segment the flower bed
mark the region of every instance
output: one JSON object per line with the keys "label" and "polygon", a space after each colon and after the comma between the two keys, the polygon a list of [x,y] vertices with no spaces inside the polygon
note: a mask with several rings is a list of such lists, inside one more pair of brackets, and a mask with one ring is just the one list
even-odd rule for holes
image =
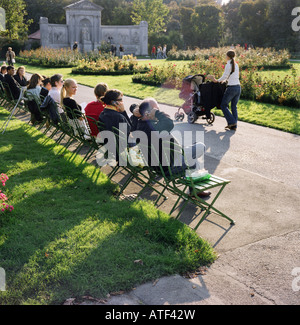
{"label": "flower bed", "polygon": [[[6,203],[6,202],[8,199],[6,195],[0,190],[0,213],[5,213],[3,212],[10,211],[10,212],[15,209],[14,208],[13,206]],[[7,175],[3,173],[2,172],[0,176],[0,181],[1,181],[3,188],[5,185],[7,180],[9,179]]]}
{"label": "flower bed", "polygon": [[123,56],[123,58],[121,59],[117,57],[113,56],[106,56],[108,55],[99,57],[94,60],[83,59],[79,60],[78,65],[72,69],[72,73],[75,74],[101,75],[119,75],[140,73],[144,73],[150,70],[146,65],[142,66],[143,65],[138,65],[137,59],[131,55]]}
{"label": "flower bed", "polygon": [[[283,50],[277,51],[271,48],[258,48],[245,51],[242,47],[236,46],[234,49],[239,62],[240,69],[248,69],[254,66],[258,68],[271,69],[290,69],[291,65],[289,62],[290,54],[287,50]],[[207,60],[211,57],[218,58],[224,60],[225,55],[229,48],[227,47],[222,47],[220,48],[212,48],[200,50],[201,49],[189,50],[177,50],[176,48],[172,48],[168,53],[168,60],[192,60],[203,61]]]}
{"label": "flower bed", "polygon": [[[300,78],[296,76],[296,71],[292,68],[292,76],[287,76],[283,79],[274,77],[270,78],[262,78],[258,71],[264,68],[259,69],[252,64],[251,68],[240,69],[240,80],[242,89],[241,98],[259,101],[267,103],[276,104],[300,108]],[[150,72],[144,75],[138,74],[132,77],[132,82],[163,87],[170,87],[180,89],[184,77],[200,73],[206,75],[211,74],[218,77],[222,75],[224,70],[224,50],[221,55],[215,56],[211,55],[206,58],[202,57],[198,57],[192,62],[188,63],[181,68],[177,68],[176,64],[172,63],[166,64],[162,66],[151,67]],[[269,65],[279,68],[285,62],[286,56],[281,53],[280,58],[272,58],[269,55]],[[251,61],[242,57],[244,64],[250,65]],[[205,55],[213,53],[206,50]],[[237,60],[240,66],[240,55]]]}
{"label": "flower bed", "polygon": [[172,63],[166,64],[162,66],[153,66],[149,62],[149,71],[145,74],[137,74],[132,77],[132,81],[135,83],[140,83],[149,85],[154,86],[161,86],[169,88],[180,88],[183,78],[190,74],[190,70],[188,66],[185,66],[178,68],[176,64]]}
{"label": "flower bed", "polygon": [[242,92],[241,97],[245,99],[255,100],[260,102],[283,105],[286,106],[300,108],[300,77],[297,77],[295,69],[292,69],[292,76],[287,75],[282,79],[274,77],[270,79],[271,78],[263,78],[257,73],[257,69],[253,68],[252,70],[247,70],[241,71],[241,77],[240,79],[242,88]]}
{"label": "flower bed", "polygon": [[71,67],[76,66],[78,61],[82,56],[79,52],[72,51],[71,49],[57,49],[43,48],[39,48],[35,50],[23,51],[19,52],[19,56],[16,60],[18,63],[25,64],[48,67]]}

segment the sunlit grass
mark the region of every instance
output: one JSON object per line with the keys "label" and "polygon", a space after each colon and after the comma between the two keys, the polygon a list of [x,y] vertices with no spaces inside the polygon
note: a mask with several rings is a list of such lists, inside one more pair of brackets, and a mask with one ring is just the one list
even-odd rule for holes
{"label": "sunlit grass", "polygon": [[[155,208],[151,202],[141,201],[134,203],[116,200],[113,195],[116,186],[96,167],[85,163],[79,155],[70,161],[71,153],[62,151],[63,148],[44,136],[40,132],[18,120],[13,119],[4,135],[1,135],[0,150],[0,172],[6,173],[9,177],[4,190],[15,209],[10,213],[0,214],[0,266],[6,271],[6,291],[0,293],[0,304],[59,304],[71,297],[79,298],[86,295],[102,298],[111,292],[131,289],[137,285],[167,275],[193,270],[200,266],[212,263],[216,258],[216,254],[210,245],[187,226]],[[0,124],[9,115],[5,110],[0,109]],[[133,263],[140,259],[143,263]]]}

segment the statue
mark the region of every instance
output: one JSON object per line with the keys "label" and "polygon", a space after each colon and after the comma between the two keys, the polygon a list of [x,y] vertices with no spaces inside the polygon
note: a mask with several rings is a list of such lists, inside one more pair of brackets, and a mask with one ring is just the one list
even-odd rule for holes
{"label": "statue", "polygon": [[84,27],[83,27],[81,32],[82,36],[82,40],[83,42],[86,41],[90,41],[90,34],[89,29],[85,23]]}

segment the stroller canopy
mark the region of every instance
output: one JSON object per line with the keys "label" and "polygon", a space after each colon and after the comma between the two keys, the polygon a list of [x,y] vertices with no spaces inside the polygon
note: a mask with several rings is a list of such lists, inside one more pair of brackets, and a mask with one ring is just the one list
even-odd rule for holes
{"label": "stroller canopy", "polygon": [[179,98],[183,99],[187,99],[190,96],[191,92],[198,91],[201,84],[204,83],[205,79],[205,76],[202,74],[198,74],[194,75],[190,75],[184,78],[182,82],[181,93],[180,91]]}

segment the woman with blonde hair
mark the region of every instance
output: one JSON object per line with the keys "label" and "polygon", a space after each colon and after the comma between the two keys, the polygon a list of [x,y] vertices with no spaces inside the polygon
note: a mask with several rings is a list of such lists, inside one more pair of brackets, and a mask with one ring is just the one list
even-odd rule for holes
{"label": "woman with blonde hair", "polygon": [[66,111],[69,122],[72,126],[76,135],[78,130],[77,126],[79,126],[83,133],[86,139],[90,138],[88,129],[87,128],[81,106],[75,101],[73,97],[76,93],[78,88],[77,83],[74,79],[66,79],[61,89],[61,105]]}
{"label": "woman with blonde hair", "polygon": [[73,99],[73,96],[76,95],[77,89],[77,82],[73,79],[68,79],[66,80],[65,80],[63,85],[61,89],[61,106],[65,108],[68,118],[72,120],[74,119],[74,117],[78,119],[83,120],[82,113],[82,109],[80,105]]}

